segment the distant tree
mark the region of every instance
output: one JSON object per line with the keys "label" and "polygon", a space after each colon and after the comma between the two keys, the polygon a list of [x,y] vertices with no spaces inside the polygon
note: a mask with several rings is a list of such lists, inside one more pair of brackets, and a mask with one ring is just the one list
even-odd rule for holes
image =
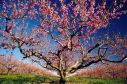
{"label": "distant tree", "polygon": [[[10,74],[11,73],[11,74],[14,73],[16,71],[16,67],[18,66],[18,61],[17,61],[12,57],[12,55],[7,56],[6,58],[5,56],[2,56],[0,60],[0,66],[1,66],[1,68],[3,68],[2,72],[3,71],[3,73],[1,72],[2,74]],[[1,70],[0,71],[1,71]]]}
{"label": "distant tree", "polygon": [[127,67],[127,65],[123,64],[109,64],[111,65],[107,65],[105,69],[105,72],[109,74],[111,78],[124,78],[125,79],[127,75],[126,76],[127,71],[126,73]]}
{"label": "distant tree", "polygon": [[105,70],[107,74],[108,73],[111,77],[112,78],[117,78],[117,75],[121,72],[119,71],[118,70],[118,66],[107,66],[107,69]]}
{"label": "distant tree", "polygon": [[1,65],[1,62],[5,62],[4,61],[3,56],[0,56],[0,74],[4,74],[6,69],[7,68],[3,67],[3,63]]}
{"label": "distant tree", "polygon": [[29,63],[25,63],[21,62],[16,59],[15,59],[13,55],[9,55],[5,56],[4,55],[0,55],[0,74],[26,74],[41,75],[51,75],[49,76],[54,75],[49,71],[45,70],[38,67]]}
{"label": "distant tree", "polygon": [[[18,48],[20,52],[24,55],[24,58],[31,58],[35,62],[39,64],[43,67],[47,69],[56,71],[60,77],[60,83],[65,83],[65,80],[68,75],[73,73],[80,69],[90,66],[92,64],[102,62],[121,62],[127,58],[127,52],[126,54],[127,46],[127,41],[126,37],[124,38],[120,37],[119,35],[115,35],[113,39],[106,35],[99,40],[93,35],[99,30],[105,28],[109,25],[110,21],[114,19],[118,19],[122,14],[126,14],[126,9],[125,7],[127,0],[122,0],[118,1],[116,0],[112,0],[110,4],[105,0],[100,0],[100,2],[97,0],[58,0],[57,2],[48,0],[22,0],[24,1],[16,0],[9,0],[7,3],[6,0],[2,0],[2,6],[0,12],[0,16],[1,20],[0,21],[1,27],[0,31],[1,37],[1,46],[5,49],[13,49]],[[114,60],[108,59],[108,55],[109,56],[115,55],[119,56],[119,60]],[[93,52],[96,51],[96,54],[93,54]]]}
{"label": "distant tree", "polygon": [[79,71],[76,75],[81,77],[85,76],[83,77],[92,77],[107,78],[114,78],[125,79],[127,76],[126,72],[127,74],[127,65],[125,64],[118,64],[110,63],[107,65],[104,64],[103,66],[101,65],[100,64],[94,67],[88,68],[87,70]]}
{"label": "distant tree", "polygon": [[101,65],[101,66],[96,65],[98,66],[94,67],[96,66],[92,67],[91,67],[85,70],[79,71],[80,72],[76,73],[76,76],[83,77],[93,77],[104,78],[105,76],[105,72],[106,74],[104,67],[106,67]]}

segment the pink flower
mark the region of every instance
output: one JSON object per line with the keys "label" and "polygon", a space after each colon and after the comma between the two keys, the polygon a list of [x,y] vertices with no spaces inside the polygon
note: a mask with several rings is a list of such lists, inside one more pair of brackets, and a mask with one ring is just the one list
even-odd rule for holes
{"label": "pink flower", "polygon": [[44,25],[42,23],[40,26],[41,29],[44,29]]}
{"label": "pink flower", "polygon": [[80,6],[78,4],[73,10],[74,15],[77,16],[77,15],[79,11]]}
{"label": "pink flower", "polygon": [[7,28],[8,31],[13,29],[15,27],[12,25]]}
{"label": "pink flower", "polygon": [[64,5],[63,7],[62,5],[61,12],[63,15],[64,16],[68,16],[68,8]]}

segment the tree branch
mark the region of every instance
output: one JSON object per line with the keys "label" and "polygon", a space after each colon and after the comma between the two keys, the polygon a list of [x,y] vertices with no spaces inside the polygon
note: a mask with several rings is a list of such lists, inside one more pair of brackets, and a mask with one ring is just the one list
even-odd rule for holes
{"label": "tree branch", "polygon": [[127,55],[125,56],[121,59],[116,61],[107,59],[101,59],[108,62],[118,63],[123,62],[126,58],[127,60]]}
{"label": "tree branch", "polygon": [[52,33],[51,30],[52,29],[49,29],[49,33],[52,39],[63,47],[64,47],[61,42],[56,39],[55,38]]}

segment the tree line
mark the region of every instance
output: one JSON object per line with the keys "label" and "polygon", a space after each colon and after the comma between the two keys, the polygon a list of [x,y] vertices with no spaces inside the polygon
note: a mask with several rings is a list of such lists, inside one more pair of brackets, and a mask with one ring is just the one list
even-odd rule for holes
{"label": "tree line", "polygon": [[111,78],[126,79],[127,77],[127,65],[125,64],[117,64],[111,63],[106,65],[101,66],[103,65],[98,65],[95,67],[91,67],[83,71],[83,70],[79,72],[76,73],[76,76],[85,77],[92,77],[107,78]]}
{"label": "tree line", "polygon": [[47,71],[47,70],[40,68],[39,67],[29,63],[25,63],[18,60],[12,55],[8,55],[6,56],[0,55],[0,72],[1,76],[3,74],[26,74],[41,75],[50,75],[51,76],[52,75],[51,72]]}

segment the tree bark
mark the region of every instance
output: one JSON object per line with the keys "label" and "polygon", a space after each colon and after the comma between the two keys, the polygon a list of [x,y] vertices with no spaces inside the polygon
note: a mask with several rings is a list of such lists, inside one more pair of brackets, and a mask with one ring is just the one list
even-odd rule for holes
{"label": "tree bark", "polygon": [[61,84],[65,84],[65,81],[66,83],[65,77],[60,77],[59,83]]}
{"label": "tree bark", "polygon": [[66,72],[60,71],[59,72],[60,77],[59,84],[65,84],[66,80],[66,74],[63,74]]}
{"label": "tree bark", "polygon": [[10,70],[8,69],[6,74],[9,75]]}

